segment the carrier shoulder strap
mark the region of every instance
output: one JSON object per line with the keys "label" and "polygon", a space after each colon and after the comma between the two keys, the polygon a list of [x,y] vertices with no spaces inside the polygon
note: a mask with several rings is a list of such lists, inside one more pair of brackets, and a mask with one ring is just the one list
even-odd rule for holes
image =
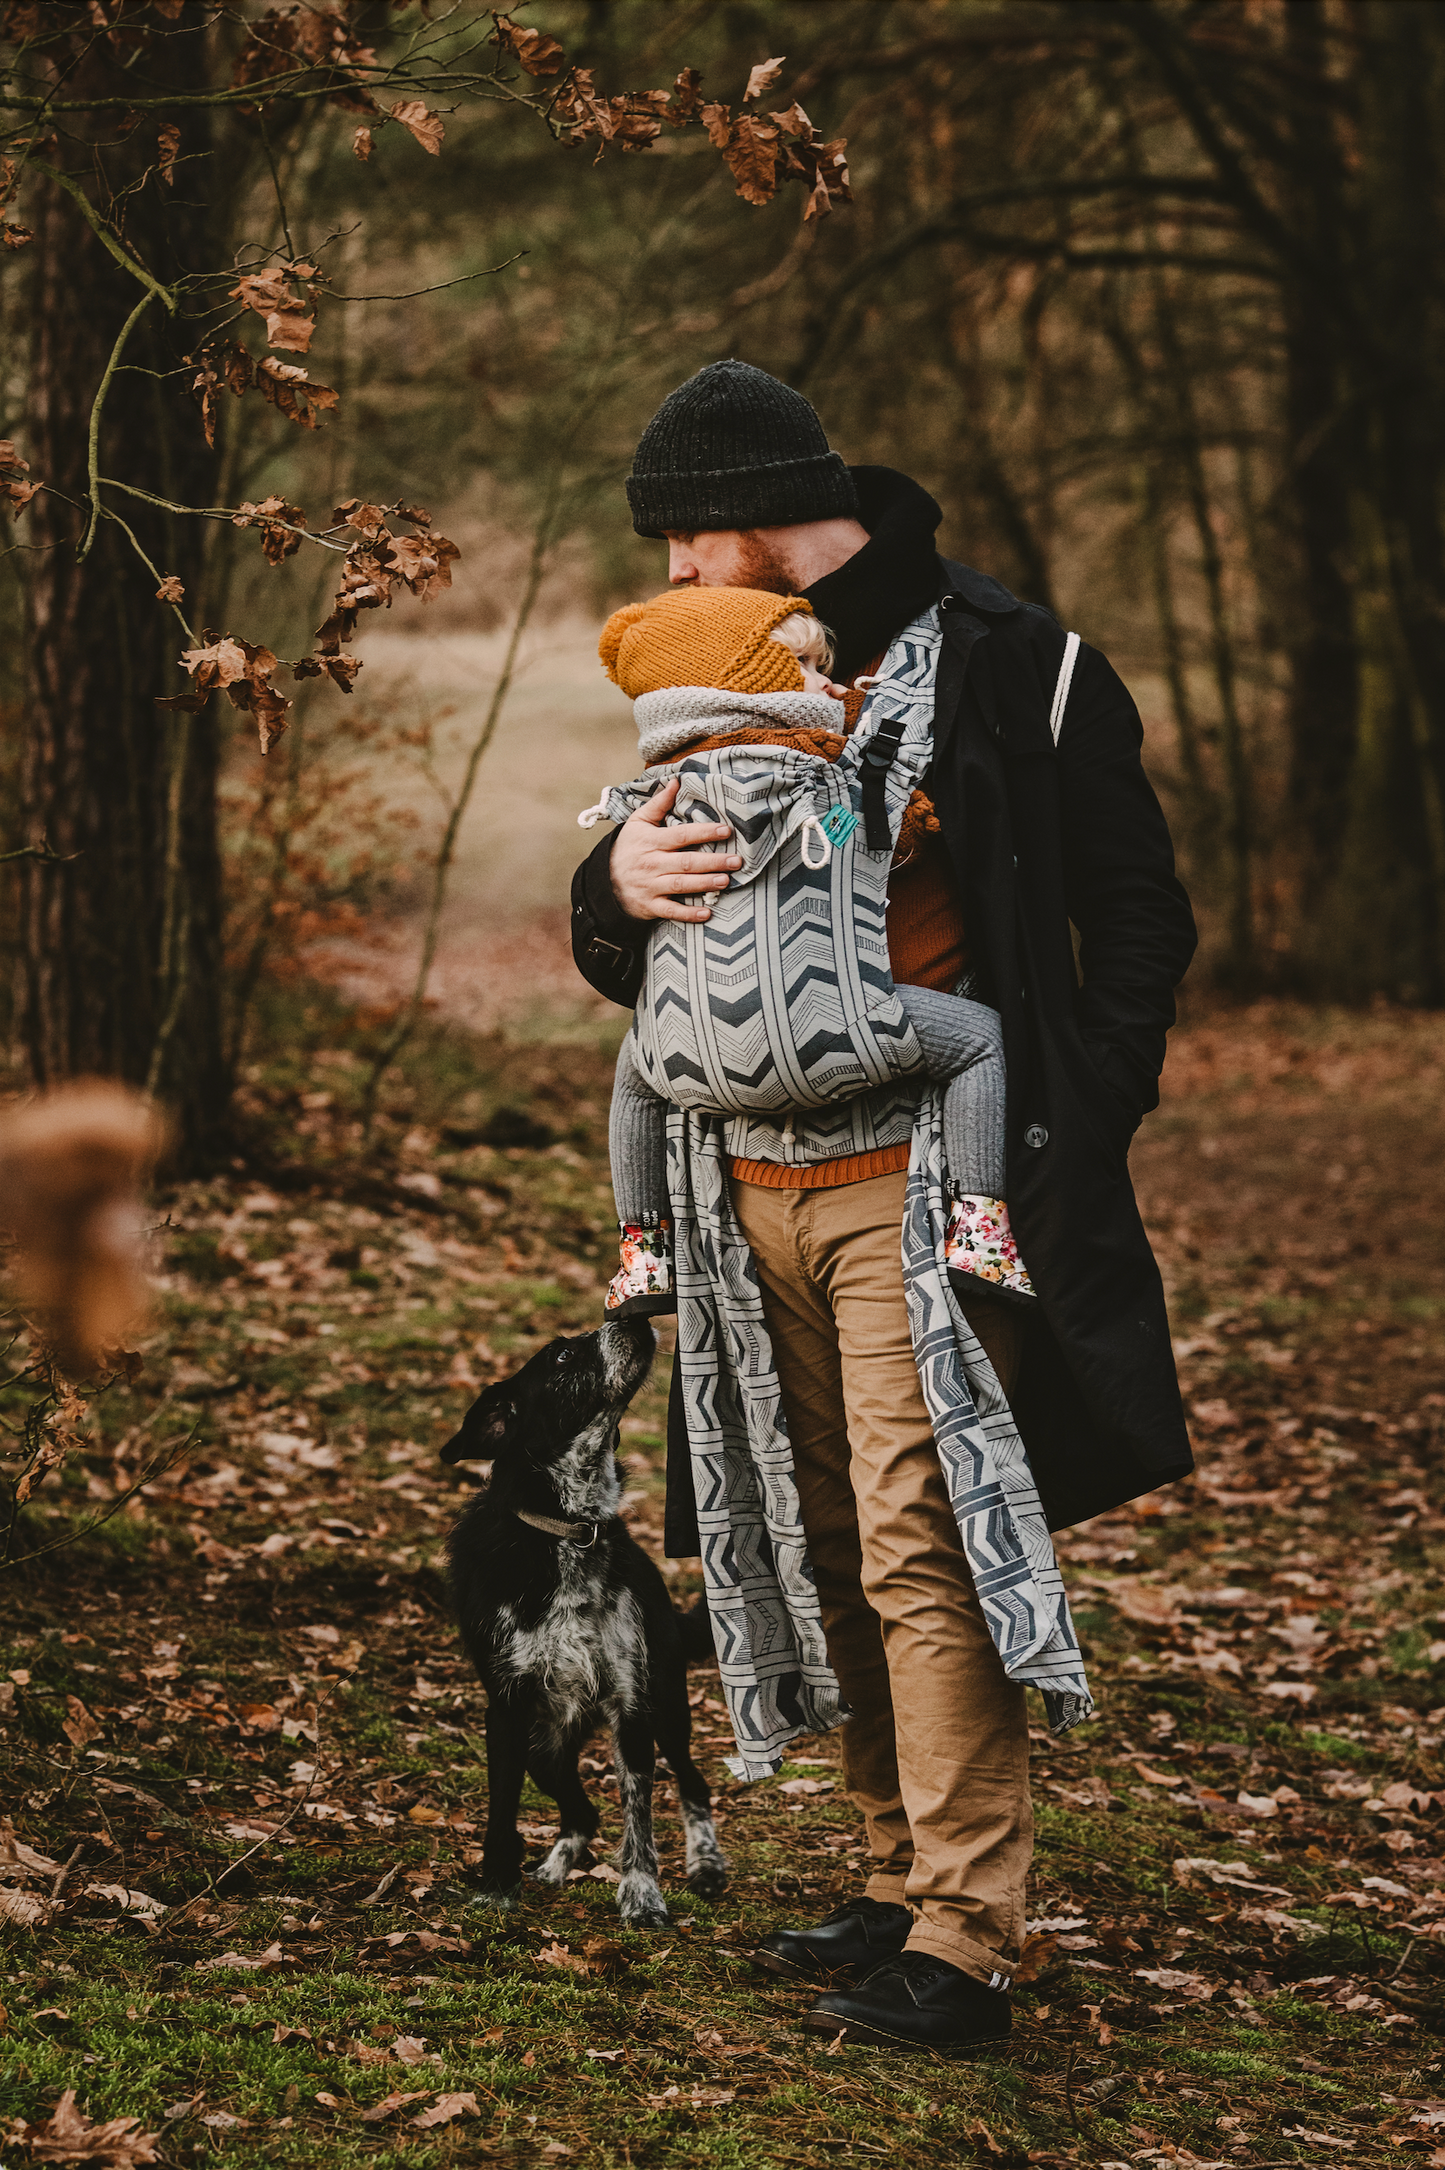
{"label": "carrier shoulder strap", "polygon": [[1054,694],[1050,716],[1050,728],[1054,745],[1058,745],[1073,675],[1081,645],[1080,636],[1075,632],[1068,632]]}
{"label": "carrier shoulder strap", "polygon": [[892,840],[886,801],[886,786],[888,774],[898,754],[907,717],[885,719],[867,741],[862,752],[861,801],[864,820],[866,849],[872,852],[891,850]]}

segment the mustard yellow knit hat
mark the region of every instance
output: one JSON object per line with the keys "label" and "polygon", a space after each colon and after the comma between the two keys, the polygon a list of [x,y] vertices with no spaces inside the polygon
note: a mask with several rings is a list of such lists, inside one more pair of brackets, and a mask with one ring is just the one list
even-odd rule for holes
{"label": "mustard yellow knit hat", "polygon": [[608,676],[631,698],[677,686],[701,686],[743,693],[802,691],[804,683],[801,665],[790,649],[769,637],[776,626],[793,613],[812,614],[808,601],[739,587],[674,587],[645,603],[624,606],[608,619],[599,642],[599,654]]}

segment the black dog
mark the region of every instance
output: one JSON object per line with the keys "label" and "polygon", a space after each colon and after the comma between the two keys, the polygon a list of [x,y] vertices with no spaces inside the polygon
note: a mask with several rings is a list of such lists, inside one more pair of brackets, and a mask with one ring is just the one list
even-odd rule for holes
{"label": "black dog", "polygon": [[699,1896],[715,1896],[728,1881],[705,1782],[691,1759],[684,1620],[674,1609],[660,1573],[618,1517],[617,1422],[649,1371],[656,1341],[646,1319],[628,1319],[575,1339],[555,1339],[512,1378],[486,1389],[442,1451],[442,1460],[491,1459],[493,1477],[462,1514],[449,1543],[452,1583],[462,1634],[488,1695],[489,1813],[482,1860],[482,1891],[493,1905],[505,1905],[517,1886],[526,1849],[515,1826],[525,1774],[559,1803],[561,1835],[535,1876],[556,1885],[586,1860],[600,1821],[581,1784],[577,1760],[583,1743],[604,1722],[611,1728],[624,1821],[617,1900],[624,1925],[662,1927],[670,1920],[658,1880],[651,1800],[657,1745],[666,1756],[676,1782],[685,1832],[688,1883]]}

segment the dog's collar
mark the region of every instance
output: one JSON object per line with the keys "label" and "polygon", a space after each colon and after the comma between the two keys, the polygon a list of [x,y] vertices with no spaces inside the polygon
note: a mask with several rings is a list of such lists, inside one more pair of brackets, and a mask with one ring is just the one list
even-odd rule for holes
{"label": "dog's collar", "polygon": [[589,1549],[596,1544],[601,1528],[601,1522],[573,1522],[541,1515],[518,1509],[513,1511],[517,1519],[547,1535],[570,1542],[582,1549]]}

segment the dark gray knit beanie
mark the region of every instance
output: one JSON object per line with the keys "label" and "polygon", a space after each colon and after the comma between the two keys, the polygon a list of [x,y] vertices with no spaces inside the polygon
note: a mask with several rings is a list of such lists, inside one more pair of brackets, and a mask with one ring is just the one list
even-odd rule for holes
{"label": "dark gray knit beanie", "polygon": [[689,532],[794,525],[841,516],[857,518],[859,507],[853,480],[840,455],[830,450],[821,422],[807,399],[764,371],[730,358],[705,367],[667,397],[648,425],[638,445],[627,489],[636,533],[658,539],[669,530]]}

